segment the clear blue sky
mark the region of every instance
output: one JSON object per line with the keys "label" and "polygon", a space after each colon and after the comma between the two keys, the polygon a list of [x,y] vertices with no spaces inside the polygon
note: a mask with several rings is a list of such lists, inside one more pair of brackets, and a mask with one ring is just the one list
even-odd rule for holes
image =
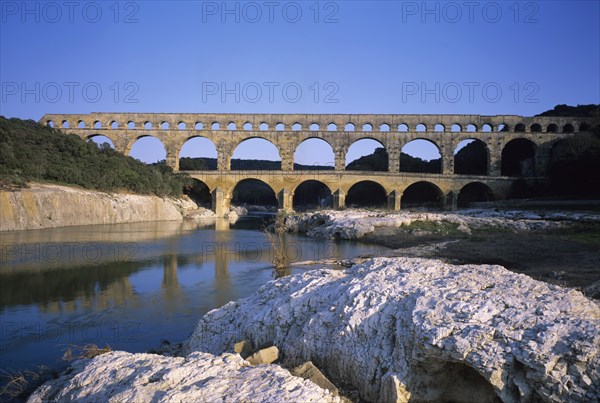
{"label": "clear blue sky", "polygon": [[[71,8],[62,2],[1,1],[0,72],[2,84],[1,115],[39,120],[44,113],[136,112],[351,113],[453,113],[533,115],[560,103],[573,104],[600,103],[600,6],[598,1],[480,1],[471,8],[463,2],[350,1],[216,2],[187,1],[81,2]],[[298,156],[298,162],[311,163],[331,160],[324,147],[309,148]],[[272,149],[249,145],[235,157],[274,158]],[[156,151],[149,143],[136,145],[136,156],[151,161]],[[352,154],[360,155],[370,152],[374,145],[366,145]],[[212,154],[202,147],[189,155]],[[232,92],[222,96],[221,83]],[[423,86],[430,91],[423,96]]]}

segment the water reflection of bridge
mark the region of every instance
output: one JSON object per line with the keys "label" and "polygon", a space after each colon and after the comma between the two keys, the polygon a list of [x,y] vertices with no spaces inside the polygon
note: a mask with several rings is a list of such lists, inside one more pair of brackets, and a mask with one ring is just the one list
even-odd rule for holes
{"label": "water reflection of bridge", "polygon": [[[180,283],[179,274],[180,266],[191,265],[201,267],[212,263],[214,267],[213,282],[215,291],[212,306],[220,306],[230,301],[235,292],[232,286],[229,271],[230,264],[249,260],[270,263],[270,253],[263,251],[255,253],[232,242],[232,232],[226,219],[218,219],[215,223],[216,229],[214,239],[201,242],[196,246],[196,250],[178,255],[176,249],[177,237],[167,241],[161,250],[154,251],[157,256],[139,261],[103,263],[86,267],[79,264],[70,268],[60,267],[41,271],[33,270],[16,271],[0,274],[0,309],[18,305],[36,304],[42,312],[55,313],[76,312],[82,309],[104,310],[124,304],[137,304],[142,303],[140,295],[131,281],[132,276],[147,269],[149,265],[155,267],[157,257],[162,267],[162,279],[158,294],[168,311],[175,310],[185,294],[187,284]],[[266,247],[266,244],[256,243],[257,247]]]}

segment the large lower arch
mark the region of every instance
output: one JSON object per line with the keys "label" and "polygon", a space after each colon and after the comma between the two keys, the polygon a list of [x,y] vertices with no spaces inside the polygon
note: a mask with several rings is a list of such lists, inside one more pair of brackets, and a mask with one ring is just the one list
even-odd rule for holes
{"label": "large lower arch", "polygon": [[272,207],[278,205],[277,197],[274,190],[266,183],[258,179],[248,178],[249,179],[244,179],[238,182],[233,189],[231,195],[231,205],[256,205]]}
{"label": "large lower arch", "polygon": [[388,171],[388,154],[384,144],[375,139],[369,138],[361,138],[351,144],[346,154],[346,170],[367,171]]}
{"label": "large lower arch", "polygon": [[251,137],[243,140],[235,147],[231,156],[231,170],[281,170],[281,157],[278,148],[270,141],[261,137]]}
{"label": "large lower arch", "polygon": [[148,164],[155,163],[166,160],[166,149],[162,141],[155,137],[148,135],[144,135],[137,138],[130,148],[129,153],[130,156]]}
{"label": "large lower arch", "polygon": [[471,182],[463,187],[460,191],[457,198],[457,207],[462,208],[469,207],[470,203],[481,202],[487,202],[495,200],[495,195],[489,186],[483,183],[479,182]]}
{"label": "large lower arch", "polygon": [[187,170],[216,170],[217,168],[218,153],[216,147],[212,141],[205,137],[195,136],[186,140],[181,149],[179,155],[179,169],[184,171]]}
{"label": "large lower arch", "polygon": [[482,140],[476,139],[467,139],[460,142],[454,152],[454,173],[464,175],[488,175],[489,169],[489,151],[487,145]]}
{"label": "large lower arch", "polygon": [[444,195],[440,188],[434,184],[426,181],[420,181],[412,184],[405,189],[401,198],[401,204],[402,208],[420,208],[439,209],[443,209],[444,205]]}
{"label": "large lower arch", "polygon": [[312,210],[320,208],[331,208],[333,205],[333,198],[332,193],[328,186],[321,182],[316,180],[306,180],[296,187],[293,197],[293,208],[298,211],[303,210]]}
{"label": "large lower arch", "polygon": [[196,178],[192,178],[191,184],[184,188],[184,193],[200,206],[209,209],[212,207],[212,198],[210,190],[208,186],[202,181]]}
{"label": "large lower arch", "polygon": [[335,165],[335,155],[332,146],[325,140],[320,138],[312,137],[302,141],[296,148],[294,155],[294,170],[328,169],[333,169]]}
{"label": "large lower arch", "polygon": [[501,175],[506,176],[512,176],[529,177],[535,175],[535,157],[536,145],[530,140],[523,138],[517,138],[509,141],[503,148],[501,156]]}
{"label": "large lower arch", "polygon": [[350,187],[347,193],[345,201],[347,207],[368,207],[381,208],[387,206],[387,193],[384,187],[375,181],[365,180],[356,183]]}
{"label": "large lower arch", "polygon": [[441,154],[438,145],[433,141],[426,139],[414,139],[403,146],[401,151],[400,160],[400,172],[427,173],[442,173],[442,169]]}

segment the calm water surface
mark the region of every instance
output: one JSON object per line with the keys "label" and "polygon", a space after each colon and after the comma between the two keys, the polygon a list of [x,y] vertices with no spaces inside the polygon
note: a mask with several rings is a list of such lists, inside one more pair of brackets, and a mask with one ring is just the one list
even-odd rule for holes
{"label": "calm water surface", "polygon": [[[60,359],[68,346],[93,343],[102,346],[109,345],[112,349],[140,352],[159,347],[161,339],[179,343],[189,336],[201,315],[232,300],[247,297],[268,281],[277,276],[272,267],[272,249],[263,231],[264,219],[248,217],[232,224],[224,220],[201,222],[163,222],[88,226],[0,233],[1,256],[0,275],[0,368],[5,371],[37,368],[38,364],[56,368],[64,365]],[[347,258],[382,251],[383,247],[347,241],[318,240],[296,235],[287,235],[287,249],[290,260],[295,262],[331,258]],[[293,266],[285,274],[293,274],[324,265]]]}

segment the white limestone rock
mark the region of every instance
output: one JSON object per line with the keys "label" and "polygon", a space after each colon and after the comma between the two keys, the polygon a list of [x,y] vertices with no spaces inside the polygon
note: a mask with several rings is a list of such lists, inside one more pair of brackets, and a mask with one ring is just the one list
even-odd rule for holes
{"label": "white limestone rock", "polygon": [[289,231],[304,233],[310,236],[321,238],[359,239],[371,232],[377,227],[396,227],[407,226],[416,221],[423,221],[439,223],[445,222],[456,224],[459,231],[470,234],[472,229],[494,227],[516,231],[524,231],[556,228],[576,222],[595,223],[600,222],[600,215],[596,214],[572,213],[534,213],[526,211],[513,210],[507,211],[497,211],[488,209],[466,210],[455,212],[426,213],[405,211],[395,212],[378,212],[352,209],[340,211],[329,210],[293,215],[286,218],[286,226]]}
{"label": "white limestone rock", "polygon": [[507,402],[536,400],[582,402],[600,399],[600,309],[598,304],[575,291],[544,283],[493,265],[451,265],[436,260],[409,258],[377,258],[347,270],[315,270],[269,282],[250,298],[228,304],[205,315],[184,347],[185,352],[203,351],[218,354],[229,351],[238,340],[249,340],[258,348],[274,344],[279,348],[284,364],[292,366],[311,360],[331,381],[352,383],[358,389],[362,398],[371,401],[405,401],[409,399],[429,401],[492,401],[499,398]]}
{"label": "white limestone rock", "polygon": [[49,401],[98,402],[244,402],[258,401],[273,402],[340,402],[340,398],[321,388],[308,380],[293,376],[286,370],[276,365],[261,365],[253,367],[237,354],[225,354],[218,356],[200,352],[193,353],[185,357],[168,357],[150,354],[132,354],[124,352],[111,352],[99,356],[92,360],[81,360],[74,362],[71,372],[44,384],[31,395],[27,402],[34,403]]}
{"label": "white limestone rock", "polygon": [[185,219],[194,220],[199,220],[210,219],[215,218],[215,213],[212,211],[208,209],[201,207],[199,207],[195,209],[190,211],[185,215]]}

